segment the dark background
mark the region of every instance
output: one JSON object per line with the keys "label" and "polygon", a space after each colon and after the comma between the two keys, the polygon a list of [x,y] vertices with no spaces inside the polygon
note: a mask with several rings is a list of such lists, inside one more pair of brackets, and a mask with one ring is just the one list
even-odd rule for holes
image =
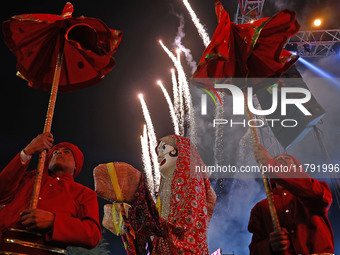
{"label": "dark background", "polygon": [[[123,31],[123,39],[115,55],[116,66],[99,84],[85,89],[70,93],[58,94],[52,129],[56,143],[64,141],[72,142],[81,148],[85,156],[84,170],[75,180],[93,189],[94,187],[92,169],[99,164],[114,161],[122,161],[130,163],[138,169],[142,170],[140,142],[144,120],[137,94],[143,93],[154,123],[157,138],[173,133],[171,121],[168,114],[168,108],[161,91],[156,84],[157,79],[162,79],[165,85],[169,87],[171,83],[170,69],[173,64],[157,42],[160,38],[169,49],[174,48],[173,43],[179,24],[179,20],[175,13],[184,15],[185,21],[185,37],[182,42],[187,47],[191,49],[194,60],[198,62],[204,49],[203,43],[199,37],[182,2],[178,0],[126,0],[104,1],[73,0],[74,10],[73,16],[95,17],[104,21],[109,27]],[[1,61],[1,81],[0,104],[1,123],[0,144],[0,170],[4,167],[14,155],[27,145],[36,135],[42,132],[49,98],[49,94],[29,87],[26,82],[16,76],[16,59],[3,42],[2,34],[0,43]],[[267,0],[264,7],[264,16],[271,16],[281,9],[287,8],[294,9],[303,28],[310,29],[313,18],[317,16],[323,17],[322,29],[340,28],[339,18],[340,6],[339,0],[315,1],[281,1]],[[31,0],[21,3],[14,1],[6,1],[6,7],[1,8],[1,22],[14,15],[28,13],[42,13],[61,14],[66,1]],[[214,10],[214,0],[191,0],[191,5],[206,28],[211,38],[217,22]],[[108,248],[112,254],[125,254],[120,238],[108,233],[104,236],[110,243]],[[334,202],[330,215],[336,237],[340,236],[339,210]],[[222,3],[233,20],[238,0],[223,0]],[[219,247],[226,247],[225,252],[238,251],[237,247],[227,246],[228,240],[224,240]],[[104,200],[99,198],[101,214]],[[35,167],[33,162],[31,168]]]}

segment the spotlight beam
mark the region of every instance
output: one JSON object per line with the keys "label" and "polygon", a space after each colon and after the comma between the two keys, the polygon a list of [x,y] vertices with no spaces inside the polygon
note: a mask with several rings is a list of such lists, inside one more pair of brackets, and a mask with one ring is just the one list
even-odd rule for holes
{"label": "spotlight beam", "polygon": [[313,71],[321,76],[321,77],[326,78],[334,78],[333,76],[321,69],[316,66],[303,58],[300,57],[298,60],[299,61],[308,67]]}

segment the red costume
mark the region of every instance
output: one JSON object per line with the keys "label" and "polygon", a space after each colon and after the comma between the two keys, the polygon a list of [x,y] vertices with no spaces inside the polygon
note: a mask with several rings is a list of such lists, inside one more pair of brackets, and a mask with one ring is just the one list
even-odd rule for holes
{"label": "red costume", "polygon": [[[290,246],[287,254],[297,254],[334,253],[334,241],[333,232],[327,214],[332,201],[332,194],[326,182],[314,180],[306,173],[298,173],[299,171],[295,174],[300,178],[284,178],[288,176],[283,172],[271,173],[275,178],[271,178],[271,183],[276,183],[284,188],[273,188],[273,197],[279,220],[281,227],[286,228],[289,234]],[[265,199],[256,204],[252,210],[248,227],[249,232],[253,233],[251,244],[249,246],[250,254],[256,255],[268,255],[272,254],[269,242],[269,233],[274,232],[267,199]],[[278,162],[272,159],[265,165],[280,166]],[[301,163],[291,156],[299,170]]]}
{"label": "red costume", "polygon": [[[90,248],[96,247],[101,238],[101,229],[99,221],[99,213],[96,193],[88,188],[78,183],[74,182],[73,178],[78,175],[82,167],[83,161],[83,156],[80,150],[75,146],[69,143],[61,143],[53,147],[49,152],[47,156],[38,205],[38,208],[54,213],[55,216],[52,230],[44,234],[44,244],[51,245],[64,248],[69,245]],[[18,228],[22,227],[20,220],[20,212],[28,208],[32,193],[32,189],[35,178],[36,171],[26,171],[29,163],[22,164],[19,153],[5,168],[0,174],[0,237],[6,233],[6,230],[12,227]],[[60,177],[56,177],[52,172],[48,172],[47,167],[52,156],[54,150],[61,147],[68,147],[73,153],[76,165],[76,169],[73,176],[67,173]]]}
{"label": "red costume", "polygon": [[278,77],[292,66],[296,61],[299,56],[294,56],[283,48],[289,38],[298,32],[300,26],[296,20],[294,11],[284,10],[269,18],[264,18],[256,20],[252,23],[238,24],[231,22],[228,14],[224,9],[221,3],[218,0],[215,4],[215,9],[218,23],[211,42],[205,50],[193,76],[194,85],[205,88],[214,92],[219,97],[214,88],[214,83],[221,83],[228,81],[232,78],[262,78],[252,80],[249,85],[245,83],[235,84],[242,88],[245,86],[255,86],[255,90],[261,88],[258,83],[264,78],[269,77]]}
{"label": "red costume", "polygon": [[[204,165],[195,147],[190,144],[190,140],[180,136],[172,135],[167,137],[175,141],[178,152],[178,157],[174,174],[171,182],[170,205],[168,219],[165,219],[159,216],[159,213],[143,178],[141,183],[135,194],[135,198],[129,210],[128,224],[133,230],[136,236],[134,245],[138,251],[144,250],[144,253],[136,253],[139,254],[146,254],[145,247],[145,243],[150,236],[154,235],[152,255],[158,254],[160,255],[169,254],[173,255],[180,254],[209,254],[207,242],[207,233],[208,225],[216,200],[216,196],[210,184],[209,178],[203,174],[195,173],[195,166],[202,166]],[[130,254],[136,254],[133,250]]]}

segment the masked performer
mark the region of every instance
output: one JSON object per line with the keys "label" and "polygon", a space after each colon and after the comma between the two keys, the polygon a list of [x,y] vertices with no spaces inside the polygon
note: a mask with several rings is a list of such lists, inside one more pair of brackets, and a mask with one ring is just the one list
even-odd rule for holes
{"label": "masked performer", "polygon": [[[207,242],[207,230],[216,200],[216,197],[207,175],[195,172],[195,167],[204,165],[195,147],[191,144],[189,139],[179,136],[171,135],[160,139],[157,149],[158,159],[160,164],[161,180],[160,189],[156,206],[142,175],[137,188],[125,188],[130,185],[127,180],[133,179],[127,169],[119,171],[121,163],[114,163],[118,182],[122,190],[122,197],[127,197],[123,200],[129,204],[128,214],[124,221],[127,234],[133,234],[133,243],[129,242],[128,254],[147,254],[151,249],[153,254],[209,254]],[[113,184],[107,174],[108,170],[105,165],[100,165],[95,169],[96,193],[112,201],[116,200],[117,196],[109,192]],[[115,219],[103,223],[105,227],[111,229]],[[152,245],[146,245],[150,236],[154,236]],[[123,175],[126,175],[126,181],[122,180]]]}
{"label": "masked performer", "polygon": [[276,167],[285,166],[289,169],[297,169],[289,172],[279,171],[270,173],[270,181],[273,188],[273,198],[282,230],[278,232],[274,232],[267,199],[263,200],[256,204],[252,210],[248,227],[249,232],[253,234],[250,246],[250,254],[258,255],[281,254],[321,254],[326,255],[334,253],[334,241],[333,232],[327,214],[332,202],[332,197],[331,192],[326,182],[320,181],[313,179],[304,171],[300,162],[292,156],[287,154],[281,154],[272,159],[269,154],[261,144],[257,144],[254,151],[255,158],[259,162],[267,162],[263,165],[270,167]]}
{"label": "masked performer", "polygon": [[[53,137],[49,132],[39,135],[34,139],[0,172],[0,232],[1,238],[0,253],[11,254],[65,254],[65,248],[70,245],[91,248],[95,247],[101,239],[101,229],[99,221],[98,205],[96,193],[88,188],[78,183],[74,182],[74,178],[79,174],[82,168],[84,159],[83,155],[77,146],[69,143],[60,143],[51,148],[53,141]],[[45,169],[41,187],[38,205],[36,209],[28,209],[31,197],[36,171],[27,171],[31,156],[40,152],[45,149],[49,150],[45,162]],[[29,239],[20,240],[24,236]]]}

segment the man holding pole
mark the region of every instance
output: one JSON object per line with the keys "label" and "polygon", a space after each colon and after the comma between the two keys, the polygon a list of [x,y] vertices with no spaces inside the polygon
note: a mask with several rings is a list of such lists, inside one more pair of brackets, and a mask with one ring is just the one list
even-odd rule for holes
{"label": "man holding pole", "polygon": [[[51,133],[47,132],[37,136],[20,152],[12,160],[0,173],[0,254],[8,252],[14,252],[22,254],[64,254],[66,246],[78,246],[88,248],[96,247],[101,238],[101,229],[99,221],[99,214],[97,196],[95,192],[73,180],[81,171],[84,159],[83,155],[77,146],[69,143],[60,143],[52,147],[53,137]],[[36,171],[27,171],[31,156],[44,150],[49,150],[46,158],[37,208],[29,208]]]}
{"label": "man holding pole", "polygon": [[319,254],[328,255],[334,253],[334,241],[333,232],[327,214],[332,202],[332,197],[331,192],[326,182],[316,180],[311,178],[308,174],[304,172],[299,161],[290,155],[286,154],[282,154],[272,158],[263,146],[259,142],[255,146],[254,155],[257,162],[262,163],[267,166],[286,166],[290,169],[297,169],[289,172],[280,171],[276,172],[270,172],[268,176],[273,189],[273,198],[278,217],[281,227],[281,231],[274,231],[267,199],[258,202],[252,209],[248,227],[249,232],[253,234],[251,243],[249,246],[250,254],[255,255],[284,254]]}

